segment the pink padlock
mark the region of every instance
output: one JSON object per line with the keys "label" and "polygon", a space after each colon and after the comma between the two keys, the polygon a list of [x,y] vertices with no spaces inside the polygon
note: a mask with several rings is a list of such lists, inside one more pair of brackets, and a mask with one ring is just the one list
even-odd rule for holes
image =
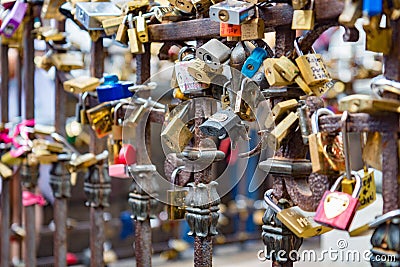
{"label": "pink padlock", "polygon": [[110,178],[111,177],[120,178],[130,178],[128,174],[127,167],[125,164],[111,164],[108,169]]}
{"label": "pink padlock", "polygon": [[27,4],[22,2],[23,1],[16,1],[11,11],[7,14],[2,23],[0,29],[0,33],[9,38],[13,35],[19,26],[22,22],[26,12],[27,8]]}
{"label": "pink padlock", "polygon": [[23,206],[30,206],[38,204],[38,205],[43,206],[46,204],[46,200],[44,199],[42,195],[38,194],[37,195],[31,192],[24,190],[22,193],[22,202]]}
{"label": "pink padlock", "polygon": [[119,153],[119,158],[118,156],[119,163],[127,165],[131,165],[135,163],[136,163],[136,151],[134,147],[130,144],[123,144],[121,149]]}

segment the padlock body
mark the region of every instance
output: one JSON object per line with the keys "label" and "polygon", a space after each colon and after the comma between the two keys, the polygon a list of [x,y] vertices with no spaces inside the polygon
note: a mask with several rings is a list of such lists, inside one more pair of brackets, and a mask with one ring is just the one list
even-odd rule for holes
{"label": "padlock body", "polygon": [[241,26],[239,25],[230,24],[221,22],[220,25],[220,36],[223,37],[240,37],[242,33],[241,30]]}
{"label": "padlock body", "polygon": [[[374,172],[371,170],[367,172],[364,172],[364,174],[362,178],[362,186],[359,197],[358,197],[360,205],[359,204],[358,210],[362,209],[368,206],[373,203],[376,199],[376,187],[374,177]],[[343,179],[341,184],[342,188],[342,192],[349,194],[352,194],[354,189],[355,184],[355,180],[353,179]]]}
{"label": "padlock body", "polygon": [[311,53],[306,55],[300,56],[295,60],[303,78],[307,85],[311,86],[320,85],[330,81],[330,77],[327,75],[328,73],[324,64],[322,58],[320,54],[315,54]]}
{"label": "padlock body", "polygon": [[314,27],[314,11],[312,10],[294,10],[293,14],[292,27],[293,30],[312,30]]}
{"label": "padlock body", "polygon": [[171,220],[177,220],[184,219],[186,210],[185,209],[185,198],[187,194],[186,190],[177,189],[175,190],[168,190],[167,193],[167,202],[168,204],[167,209],[168,219]]}
{"label": "padlock body", "polygon": [[312,217],[308,217],[301,213],[300,209],[297,206],[286,209],[283,209],[281,212],[277,213],[277,218],[291,231],[299,237],[303,238],[307,238],[315,236],[320,235],[329,231],[333,229],[316,223]]}
{"label": "padlock body", "polygon": [[336,192],[326,191],[323,196],[319,204],[315,214],[314,220],[319,223],[333,228],[347,231],[349,228],[353,219],[359,203],[357,198],[353,198],[351,195],[341,192]]}

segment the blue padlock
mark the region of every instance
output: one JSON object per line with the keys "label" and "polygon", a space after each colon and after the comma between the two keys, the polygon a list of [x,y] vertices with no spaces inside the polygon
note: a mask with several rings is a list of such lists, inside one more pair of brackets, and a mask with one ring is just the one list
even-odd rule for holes
{"label": "blue padlock", "polygon": [[102,79],[104,79],[103,84],[104,85],[114,84],[118,82],[119,80],[118,76],[114,74],[110,75],[103,76],[105,77]]}
{"label": "blue padlock", "polygon": [[133,93],[128,90],[129,87],[133,85],[133,83],[131,82],[119,81],[121,82],[107,84],[103,84],[97,87],[96,89],[98,97],[98,100],[100,103],[109,101],[116,100],[133,96]]}
{"label": "blue padlock", "polygon": [[255,74],[262,64],[262,63],[267,57],[267,53],[265,49],[258,47],[254,49],[250,55],[246,60],[241,70],[242,74],[250,78],[252,78]]}
{"label": "blue padlock", "polygon": [[383,5],[382,0],[363,0],[363,13],[369,16],[373,16],[377,15],[382,14],[383,10]]}

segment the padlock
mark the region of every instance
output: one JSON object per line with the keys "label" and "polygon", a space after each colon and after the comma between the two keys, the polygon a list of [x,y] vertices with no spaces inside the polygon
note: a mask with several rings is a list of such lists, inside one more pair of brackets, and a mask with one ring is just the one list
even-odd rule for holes
{"label": "padlock", "polygon": [[[362,179],[362,186],[359,198],[360,206],[359,204],[358,210],[360,210],[368,206],[373,203],[376,199],[376,187],[374,177],[374,173],[373,169],[369,169],[371,170],[362,170],[359,172],[363,172]],[[345,179],[347,178],[343,179],[341,184],[342,190],[342,192],[349,194],[351,194],[354,190],[355,183],[355,179]]]}
{"label": "padlock", "polygon": [[228,92],[227,91],[227,87],[230,83],[230,81],[229,81],[225,83],[223,87],[223,91],[221,97],[221,108],[225,110],[226,109],[230,106],[230,97]]}
{"label": "padlock", "polygon": [[280,146],[282,141],[285,139],[287,135],[290,131],[296,124],[298,120],[298,116],[295,112],[290,112],[279,124],[275,126],[275,127],[271,132],[266,135],[267,139],[267,143],[268,147],[275,149],[278,149]]}
{"label": "padlock", "polygon": [[229,58],[231,52],[230,48],[218,40],[216,39],[211,39],[206,43],[198,48],[196,51],[196,57],[204,61],[209,67],[213,69],[217,69],[221,67],[221,64],[225,63]]}
{"label": "padlock", "polygon": [[44,19],[55,19],[59,21],[61,21],[65,19],[65,18],[59,11],[59,9],[64,2],[63,0],[44,0],[41,11],[41,18]]}
{"label": "padlock", "polygon": [[354,171],[350,173],[355,177],[356,181],[355,187],[352,195],[338,191],[337,191],[345,175],[340,176],[333,185],[330,190],[325,192],[319,204],[315,214],[314,220],[319,223],[334,228],[348,231],[348,230],[356,212],[359,204],[358,198],[361,190],[362,179],[357,172]]}
{"label": "padlock", "polygon": [[112,107],[110,103],[106,102],[92,108],[88,110],[86,110],[86,115],[87,113],[88,120],[92,128],[95,132],[98,138],[102,138],[108,135],[112,130],[112,116],[111,111]]}
{"label": "padlock", "polygon": [[380,133],[378,132],[368,132],[367,140],[365,146],[363,147],[362,158],[364,162],[373,168],[378,170],[382,170],[382,138]]}
{"label": "padlock", "polygon": [[293,12],[292,27],[291,25],[292,30],[312,30],[314,27],[314,22],[315,18],[314,11],[314,0],[310,0],[310,5],[309,9],[305,10],[301,9],[294,10]]}
{"label": "padlock", "polygon": [[246,59],[250,54],[250,51],[243,41],[239,41],[241,42],[237,42],[235,46],[232,50],[229,61],[229,66],[233,69],[239,70],[240,71]]}
{"label": "padlock", "polygon": [[128,98],[133,96],[132,92],[127,89],[134,84],[131,82],[126,81],[124,82],[119,82],[112,84],[104,84],[97,87],[96,90],[98,97],[99,104],[100,103],[121,99],[125,98]]}
{"label": "padlock", "polygon": [[242,124],[240,119],[232,110],[228,108],[228,109],[219,111],[207,119],[204,123],[199,126],[199,128],[205,135],[212,136],[216,136],[220,139],[223,139],[229,136],[231,140],[233,149],[235,148],[237,142],[240,138],[244,140],[249,140],[246,127]]}
{"label": "padlock", "polygon": [[267,58],[268,55],[265,49],[258,47],[256,47],[252,52],[251,54],[246,60],[241,70],[242,74],[250,78],[252,78],[254,75],[258,70],[262,64],[264,59]]}
{"label": "padlock", "polygon": [[339,110],[342,111],[348,110],[346,111],[357,113],[355,112],[360,112],[372,114],[381,113],[382,111],[395,112],[399,113],[400,111],[399,107],[400,101],[393,99],[378,99],[369,95],[355,94],[353,95],[349,95],[342,98],[339,102]]}
{"label": "padlock", "polygon": [[308,140],[308,136],[312,134],[311,123],[309,116],[309,108],[307,105],[305,100],[299,100],[299,105],[297,109],[297,112],[299,116],[299,125],[302,136],[303,143],[304,145],[308,145],[309,144]]}
{"label": "padlock", "polygon": [[2,34],[6,37],[10,38],[15,32],[19,26],[22,22],[26,12],[28,4],[23,2],[24,1],[15,1],[15,3],[12,9],[4,18],[0,26],[0,34]]}
{"label": "padlock", "polygon": [[161,135],[161,139],[166,146],[173,152],[177,153],[182,151],[188,144],[194,135],[182,120],[183,116],[187,113],[189,105],[187,103],[181,110],[177,112],[175,116],[170,120],[162,131]]}
{"label": "padlock", "polygon": [[[390,21],[388,15],[385,14],[373,16],[369,18],[369,23],[362,25],[366,33],[366,49],[370,51],[381,53],[388,55],[390,52],[392,45],[392,36],[393,30],[390,26]],[[386,19],[386,24],[384,28],[380,26],[383,15]]]}
{"label": "padlock", "polygon": [[362,1],[356,0],[345,0],[344,8],[340,16],[339,17],[339,22],[344,25],[350,27],[354,27],[357,19],[361,17],[362,15]]}
{"label": "padlock", "polygon": [[[199,82],[203,83],[210,84],[212,80],[212,79],[219,73],[214,70],[208,67],[208,65],[203,61],[197,58],[196,59],[188,61],[189,65],[187,68],[188,73]],[[222,72],[222,67],[221,70]]]}
{"label": "padlock", "polygon": [[239,25],[230,24],[221,22],[220,25],[220,36],[223,37],[241,37],[241,26]]}
{"label": "padlock", "polygon": [[136,17],[136,30],[138,38],[141,43],[145,43],[149,41],[148,30],[146,19],[142,14],[140,11],[139,16]]}
{"label": "padlock", "polygon": [[81,53],[76,53],[68,52],[66,53],[56,53],[51,55],[51,60],[56,69],[60,71],[68,72],[72,70],[83,69],[84,67],[83,57]]}
{"label": "padlock", "polygon": [[179,190],[176,186],[176,177],[179,172],[184,169],[184,166],[182,166],[177,168],[172,172],[171,177],[171,182],[173,185],[173,189],[171,190],[167,190],[167,204],[168,202],[167,209],[168,219],[171,220],[177,220],[184,219],[186,211],[185,210],[185,199],[188,191],[183,188],[184,187],[179,187]]}
{"label": "padlock", "polygon": [[109,167],[113,164],[121,164],[120,160],[119,159],[119,154],[122,147],[122,138],[123,128],[122,123],[120,123],[118,115],[119,115],[120,111],[123,107],[124,106],[128,104],[119,102],[112,110],[113,116],[113,122],[111,134],[108,141],[110,149],[108,150],[110,151],[109,156]]}
{"label": "padlock", "polygon": [[128,28],[127,24],[128,20],[128,15],[125,15],[121,23],[118,27],[115,39],[115,41],[119,43],[124,46],[127,46],[128,44],[128,36],[127,32]]}
{"label": "padlock", "polygon": [[318,121],[320,116],[325,115],[334,115],[334,113],[327,109],[323,108],[317,110],[311,117],[312,134],[308,138],[309,144],[309,148],[310,156],[313,167],[313,171],[322,174],[326,174],[330,175],[345,170],[345,163],[344,158],[342,136],[335,134],[323,133],[319,132],[318,125]]}
{"label": "padlock", "polygon": [[64,147],[61,143],[51,142],[47,140],[41,139],[36,139],[32,141],[33,146],[33,150],[35,148],[37,149],[46,150],[52,153],[61,153],[64,151]]}
{"label": "padlock", "polygon": [[276,60],[273,67],[277,70],[280,75],[289,82],[292,82],[300,72],[296,65],[288,58],[284,56],[282,56]]}
{"label": "padlock", "polygon": [[134,15],[138,14],[138,12],[145,12],[150,4],[149,0],[132,0],[134,1],[129,1],[124,3],[121,9],[123,13],[127,14],[131,13]]}
{"label": "padlock", "polygon": [[204,13],[205,13],[209,10],[211,3],[211,1],[209,0],[191,0],[192,3],[197,12],[201,14]]}
{"label": "padlock", "polygon": [[192,2],[189,0],[168,0],[171,4],[173,6],[180,11],[184,12],[185,13],[192,13],[194,7]]}
{"label": "padlock", "polygon": [[279,74],[279,73],[275,68],[275,63],[280,59],[274,58],[268,58],[263,61],[263,63],[265,76],[270,86],[285,86],[290,84],[292,83],[288,81]]}
{"label": "padlock", "polygon": [[10,168],[5,164],[0,161],[0,173],[1,179],[5,180],[6,179],[10,178],[13,174],[13,172],[11,168]]}
{"label": "padlock", "polygon": [[85,76],[79,76],[79,77],[66,81],[63,83],[63,87],[66,92],[73,93],[82,93],[86,92],[93,91],[100,85],[100,81],[98,78]]}
{"label": "padlock", "polygon": [[112,17],[121,16],[122,14],[121,10],[112,2],[77,2],[76,5],[75,19],[83,25],[86,30],[98,31],[103,30],[102,24],[101,20]]}
{"label": "padlock", "polygon": [[250,78],[244,77],[241,81],[241,86],[239,91],[237,91],[234,104],[233,102],[234,107],[234,111],[242,120],[251,121],[249,122],[255,121],[256,117],[255,118],[256,101],[257,97],[256,95],[259,88]]}
{"label": "padlock", "polygon": [[392,210],[376,218],[372,221],[357,228],[349,232],[350,237],[360,236],[361,235],[371,235],[370,231],[368,230],[374,229],[380,226],[380,225],[384,225],[386,229],[390,223],[390,221],[396,218],[400,218],[400,209],[395,209],[397,210]]}
{"label": "padlock", "polygon": [[241,27],[241,39],[242,41],[251,40],[263,39],[264,37],[264,32],[265,28],[264,24],[264,20],[260,18],[255,18],[253,19],[240,25]]}
{"label": "padlock", "polygon": [[227,0],[222,2],[215,4],[210,7],[209,15],[211,20],[218,22],[222,22],[232,24],[239,25],[251,19],[255,14],[255,5],[250,3],[245,2],[236,0]]}
{"label": "padlock", "polygon": [[102,23],[103,28],[106,35],[109,36],[110,36],[117,33],[118,29],[123,22],[126,16],[120,16],[116,17],[103,20]]}
{"label": "padlock", "polygon": [[88,124],[87,113],[86,115],[87,101],[87,97],[89,96],[88,92],[84,92],[86,93],[80,94],[78,103],[76,105],[75,113],[76,121],[81,124],[83,125]]}
{"label": "padlock", "polygon": [[138,54],[143,54],[144,52],[144,48],[143,44],[139,41],[136,29],[134,27],[132,14],[129,14],[127,20],[129,27],[127,30],[128,39],[129,41],[129,45],[131,53]]}
{"label": "padlock", "polygon": [[382,13],[383,9],[383,1],[379,0],[378,1],[374,0],[363,0],[362,2],[362,6],[363,14],[364,14],[371,17],[372,16],[380,15]]}
{"label": "padlock", "polygon": [[267,129],[272,128],[276,125],[273,125],[277,123],[287,114],[287,112],[295,110],[298,106],[298,103],[296,99],[289,99],[291,100],[282,101],[278,103],[274,106],[266,119],[264,124]]}
{"label": "padlock", "polygon": [[308,238],[323,234],[327,232],[333,229],[319,224],[315,222],[311,216],[307,216],[302,213],[301,209],[296,206],[285,209],[279,208],[273,201],[271,197],[272,195],[273,189],[270,189],[265,192],[264,196],[264,200],[269,207],[277,214],[277,218],[291,231],[297,236],[303,238]]}
{"label": "padlock", "polygon": [[292,6],[294,10],[296,10],[303,9],[308,2],[308,0],[292,0]]}
{"label": "padlock", "polygon": [[298,67],[304,80],[308,86],[322,85],[323,84],[330,81],[330,78],[323,62],[320,54],[310,53],[306,55],[300,50],[297,38],[294,43],[295,50],[298,56],[295,60]]}

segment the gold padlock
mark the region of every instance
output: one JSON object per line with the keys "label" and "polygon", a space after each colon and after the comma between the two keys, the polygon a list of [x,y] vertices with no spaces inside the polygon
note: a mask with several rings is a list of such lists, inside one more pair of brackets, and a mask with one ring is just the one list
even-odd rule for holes
{"label": "gold padlock", "polygon": [[185,13],[190,13],[192,12],[194,7],[192,2],[189,0],[168,0],[174,7],[180,11],[184,12]]}
{"label": "gold padlock", "polygon": [[0,175],[3,180],[6,179],[10,178],[13,174],[13,172],[11,168],[10,168],[5,164],[1,162],[0,163]]}
{"label": "gold padlock", "polygon": [[275,123],[279,122],[282,118],[288,112],[296,109],[298,105],[298,103],[296,99],[289,99],[291,100],[282,101],[276,104],[271,111],[265,122],[265,126],[267,129],[273,127]]}
{"label": "gold padlock", "polygon": [[70,70],[82,69],[84,68],[84,64],[82,54],[78,53],[71,53],[67,52],[69,53],[59,53],[53,54],[51,55],[51,59],[53,64],[56,68],[57,70],[67,72],[72,71]]}
{"label": "gold padlock", "polygon": [[300,72],[296,65],[288,58],[284,56],[281,56],[280,58],[276,60],[274,64],[274,68],[278,71],[281,76],[289,82],[292,82],[295,78]]}
{"label": "gold padlock", "polygon": [[267,141],[268,147],[270,147],[274,149],[278,149],[280,147],[281,143],[290,131],[296,124],[299,118],[297,114],[293,112],[290,112],[269,134],[267,134]]}
{"label": "gold padlock", "polygon": [[292,27],[290,27],[294,30],[312,30],[314,27],[314,18],[315,20],[314,12],[313,7],[314,9],[314,0],[310,0],[310,7],[308,10],[298,9],[294,10],[293,15],[292,23]]}
{"label": "gold padlock", "polygon": [[[361,170],[364,172],[362,176],[362,188],[359,197],[358,197],[360,205],[358,206],[358,210],[360,210],[368,206],[373,203],[376,199],[376,187],[374,177],[374,172],[371,168],[371,170]],[[347,179],[343,179],[341,183],[342,191],[343,192],[351,195],[353,193],[356,181],[354,180],[356,179],[349,179],[345,178]]]}
{"label": "gold padlock", "polygon": [[264,32],[265,28],[264,24],[264,20],[260,18],[256,18],[240,25],[241,27],[241,39],[242,41],[251,40],[263,39],[264,37]]}
{"label": "gold padlock", "polygon": [[304,55],[302,51],[300,50],[298,42],[298,37],[294,43],[295,50],[298,56],[295,60],[298,67],[304,80],[308,86],[312,86],[321,85],[330,81],[331,80],[324,64],[322,60],[322,56],[313,52],[308,54]]}
{"label": "gold padlock", "polygon": [[171,190],[167,190],[167,204],[168,202],[167,209],[168,219],[171,220],[177,220],[184,219],[186,210],[185,209],[185,198],[188,192],[181,187],[178,189],[176,186],[176,175],[184,168],[183,166],[177,168],[172,172],[171,177],[171,182],[173,185],[173,189]]}
{"label": "gold padlock", "polygon": [[378,132],[368,132],[367,139],[365,146],[363,148],[362,158],[364,162],[373,168],[377,169],[378,170],[382,170],[382,141],[381,134]]}
{"label": "gold padlock", "polygon": [[183,150],[192,138],[193,134],[182,120],[182,117],[186,114],[189,105],[187,104],[169,121],[163,130],[161,134],[161,139],[166,146],[173,152],[182,152]]}
{"label": "gold padlock", "polygon": [[222,68],[218,70],[213,70],[210,68],[208,66],[205,62],[197,58],[196,58],[193,60],[188,61],[189,66],[188,64],[187,70],[191,76],[197,80],[199,82],[207,84],[210,84],[212,79],[219,73],[222,72],[223,68]]}
{"label": "gold padlock", "polygon": [[43,5],[41,11],[41,18],[44,19],[55,19],[59,21],[61,21],[65,19],[65,16],[60,13],[59,10],[59,9],[63,3],[64,5],[65,1],[63,0],[44,0]]}
{"label": "gold padlock", "polygon": [[115,41],[116,41],[125,46],[129,45],[128,44],[128,36],[127,32],[128,28],[127,25],[128,15],[125,15],[121,23],[118,27],[118,29],[116,34]]}
{"label": "gold padlock", "polygon": [[274,66],[278,59],[276,58],[268,58],[263,61],[263,63],[265,76],[270,86],[283,86],[290,85],[291,83],[281,76]]}
{"label": "gold padlock", "polygon": [[79,77],[66,81],[63,84],[64,90],[71,93],[81,93],[86,92],[93,91],[100,85],[100,81],[98,78],[92,77],[83,76],[79,76]]}
{"label": "gold padlock", "polygon": [[390,52],[392,45],[392,35],[393,31],[390,25],[390,21],[388,15],[385,15],[386,19],[386,24],[385,28],[380,27],[381,21],[383,15],[376,15],[378,16],[373,16],[369,18],[369,23],[363,26],[366,33],[366,49],[370,51],[382,53],[386,55]]}
{"label": "gold padlock", "polygon": [[112,107],[110,103],[105,102],[99,105],[88,110],[86,110],[87,117],[92,128],[95,132],[98,138],[100,138],[104,137],[112,131],[112,118],[111,109]]}
{"label": "gold padlock", "polygon": [[125,16],[118,16],[120,17],[116,17],[103,20],[102,23],[103,28],[106,35],[109,36],[114,34],[117,33],[119,26],[123,23]]}
{"label": "gold padlock", "polygon": [[134,27],[133,23],[133,19],[132,14],[129,14],[128,17],[128,21],[129,29],[128,27],[127,32],[129,43],[129,45],[131,53],[138,54],[142,54],[144,53],[144,49],[143,44],[139,41],[136,29]]}
{"label": "gold padlock", "polygon": [[356,20],[362,16],[362,2],[360,1],[349,0],[345,0],[344,8],[340,16],[339,17],[339,23],[349,27],[354,27]]}
{"label": "gold padlock", "polygon": [[136,17],[136,30],[138,38],[140,42],[145,43],[149,41],[148,30],[148,29],[145,17],[142,14],[142,12],[140,12],[138,17]]}

